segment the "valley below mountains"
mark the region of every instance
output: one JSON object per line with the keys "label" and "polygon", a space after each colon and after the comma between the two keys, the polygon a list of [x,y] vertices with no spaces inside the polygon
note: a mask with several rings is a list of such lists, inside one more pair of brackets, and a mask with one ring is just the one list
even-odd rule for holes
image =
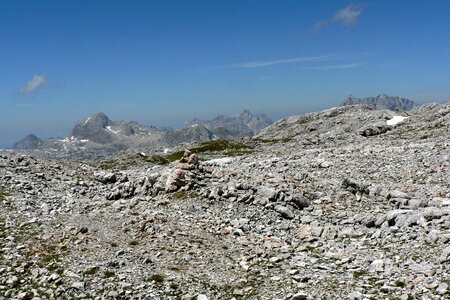
{"label": "valley below mountains", "polygon": [[[288,117],[274,123],[264,115],[254,116],[247,111],[235,118],[219,117],[211,121],[195,121],[180,130],[166,131],[129,122],[112,122],[102,113],[80,120],[64,140],[42,140],[30,135],[16,147],[36,150],[22,152],[0,151],[0,298],[7,299],[274,299],[291,300],[314,299],[450,299],[450,103],[413,106],[409,111],[382,109],[377,110],[364,103],[347,105],[309,114]],[[103,160],[76,160],[78,153],[87,153],[93,158],[97,150],[102,152]],[[71,159],[54,160],[60,151],[76,157]],[[139,153],[149,145],[160,151]],[[173,147],[165,154],[163,147]]]}

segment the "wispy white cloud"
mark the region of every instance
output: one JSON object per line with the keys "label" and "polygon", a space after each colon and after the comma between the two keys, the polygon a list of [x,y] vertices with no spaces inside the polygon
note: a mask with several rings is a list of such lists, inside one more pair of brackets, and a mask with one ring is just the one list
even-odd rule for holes
{"label": "wispy white cloud", "polygon": [[356,5],[351,4],[345,8],[337,11],[333,18],[333,21],[338,22],[345,25],[353,25],[361,14],[364,7],[360,4]]}
{"label": "wispy white cloud", "polygon": [[39,88],[47,83],[47,80],[44,75],[41,75],[37,74],[33,76],[33,78],[20,88],[19,91],[22,94],[26,94],[30,93],[35,90]]}
{"label": "wispy white cloud", "polygon": [[348,26],[356,23],[363,10],[363,5],[359,4],[351,4],[346,7],[337,11],[332,18],[327,19],[319,21],[313,26],[312,31],[317,31],[328,24],[337,23]]}
{"label": "wispy white cloud", "polygon": [[333,58],[337,56],[337,54],[331,54],[329,55],[316,56],[304,57],[300,57],[289,59],[270,60],[264,61],[257,61],[247,62],[232,64],[221,67],[222,68],[257,68],[281,64],[287,64],[307,62],[315,62],[328,60]]}
{"label": "wispy white cloud", "polygon": [[349,69],[359,67],[364,65],[368,63],[366,62],[359,62],[357,63],[344,64],[334,65],[329,65],[313,67],[302,68],[305,70],[320,70],[339,69]]}

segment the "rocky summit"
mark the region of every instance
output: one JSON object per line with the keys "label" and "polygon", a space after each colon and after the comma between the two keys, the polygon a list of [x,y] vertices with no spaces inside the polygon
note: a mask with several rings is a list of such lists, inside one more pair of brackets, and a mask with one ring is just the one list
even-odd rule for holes
{"label": "rocky summit", "polygon": [[[57,161],[3,151],[0,157],[0,299],[284,299],[450,299],[450,293],[450,103],[419,105],[406,113],[389,110],[374,110],[364,105],[350,105],[281,120],[262,130],[256,136],[234,141],[208,141],[190,146],[188,151],[149,156],[143,153],[120,154],[99,162]],[[120,130],[101,117],[81,132],[90,133],[100,128],[116,132]]]}
{"label": "rocky summit", "polygon": [[341,105],[344,106],[349,105],[364,104],[368,106],[373,109],[384,109],[395,110],[408,111],[417,106],[417,104],[413,101],[405,98],[401,98],[397,96],[389,96],[383,93],[375,97],[358,98],[352,95],[350,95],[343,101]]}
{"label": "rocky summit", "polygon": [[112,121],[106,114],[99,112],[87,117],[83,118],[76,122],[71,131],[63,138],[56,138],[40,139],[32,134],[17,142],[13,145],[12,149],[18,151],[32,150],[32,155],[46,158],[94,160],[122,152],[126,150],[153,153],[163,151],[167,148],[175,147],[182,143],[202,142],[219,139],[234,140],[244,137],[253,135],[274,122],[264,114],[253,115],[249,110],[245,110],[236,117],[229,117],[221,115],[210,121],[203,121],[196,119],[182,128],[176,129],[159,129],[154,126],[146,126],[133,121]]}
{"label": "rocky summit", "polygon": [[30,134],[26,136],[26,137],[19,141],[15,143],[12,147],[13,149],[22,150],[26,150],[35,149],[39,148],[42,144],[43,141],[33,134]]}

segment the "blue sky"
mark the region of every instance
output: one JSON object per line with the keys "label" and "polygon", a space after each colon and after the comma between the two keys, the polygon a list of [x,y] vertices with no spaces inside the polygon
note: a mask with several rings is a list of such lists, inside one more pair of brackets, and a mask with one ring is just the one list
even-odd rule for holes
{"label": "blue sky", "polygon": [[121,1],[37,1],[3,0],[0,4],[0,146],[7,146],[31,132],[41,137],[66,135],[77,119],[101,110],[114,120],[124,119],[135,120],[148,125],[178,127],[196,117],[207,119],[219,114],[234,115],[247,108],[256,113],[263,112],[274,118],[324,109],[337,105],[350,93],[358,97],[374,96],[382,92],[409,98],[421,102],[446,102],[450,100],[450,0],[421,1],[370,1],[360,2],[338,1],[259,0]]}

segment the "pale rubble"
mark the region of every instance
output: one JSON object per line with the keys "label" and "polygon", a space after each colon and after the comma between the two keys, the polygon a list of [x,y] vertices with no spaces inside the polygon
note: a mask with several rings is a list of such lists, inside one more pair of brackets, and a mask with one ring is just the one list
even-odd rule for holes
{"label": "pale rubble", "polygon": [[193,170],[174,162],[164,166],[145,162],[125,169],[117,168],[102,170],[93,162],[55,161],[8,153],[0,154],[0,180],[1,190],[0,213],[0,298],[9,299],[330,299],[448,299],[450,279],[450,141],[449,137],[450,109],[449,104],[420,106],[407,113],[408,117],[384,133],[364,135],[361,130],[392,118],[395,112],[370,110],[360,106],[338,108],[276,122],[255,138],[243,141],[253,147],[252,152],[227,158],[224,152],[199,155],[200,163]]}

